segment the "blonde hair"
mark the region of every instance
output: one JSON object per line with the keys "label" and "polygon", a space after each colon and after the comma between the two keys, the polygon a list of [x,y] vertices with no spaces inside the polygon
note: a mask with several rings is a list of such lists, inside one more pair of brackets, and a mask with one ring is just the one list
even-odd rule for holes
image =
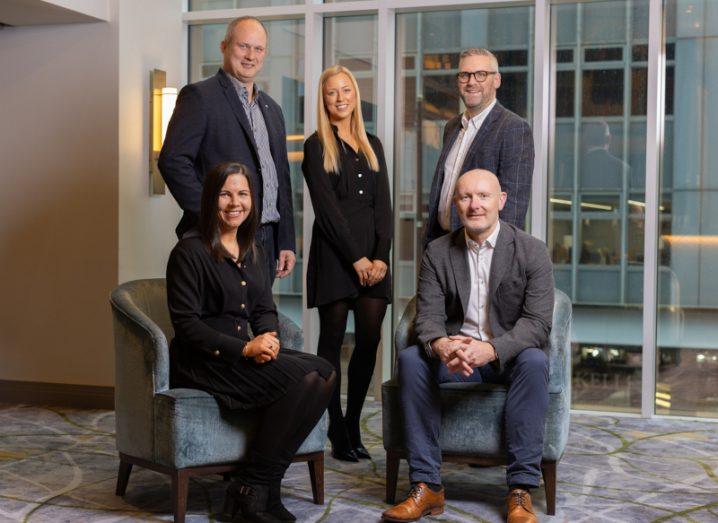
{"label": "blonde hair", "polygon": [[373,171],[379,171],[379,163],[376,155],[367,137],[361,110],[361,99],[357,82],[350,70],[340,65],[334,65],[324,70],[320,78],[318,91],[317,118],[317,133],[323,148],[323,168],[328,173],[339,173],[339,149],[324,102],[324,87],[329,78],[341,73],[346,74],[350,80],[355,91],[355,106],[351,116],[351,133],[357,139],[359,146],[359,152],[364,155]]}

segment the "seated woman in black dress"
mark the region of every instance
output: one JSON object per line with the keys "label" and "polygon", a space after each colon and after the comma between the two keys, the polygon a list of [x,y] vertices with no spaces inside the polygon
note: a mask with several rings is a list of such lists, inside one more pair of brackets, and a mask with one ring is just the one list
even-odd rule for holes
{"label": "seated woman in black dress", "polygon": [[[318,354],[332,363],[337,371],[337,385],[329,405],[330,423],[329,434],[335,458],[350,461],[371,457],[361,441],[359,422],[362,408],[374,369],[382,322],[391,296],[391,284],[388,268],[392,234],[392,214],[388,176],[382,145],[377,137],[366,133],[362,117],[360,96],[355,78],[347,68],[336,65],[325,70],[320,79],[318,103],[318,130],[305,141],[302,169],[310,194],[315,214],[307,273],[308,308],[318,307],[320,319]],[[355,329],[355,345],[348,368],[348,387],[346,416],[342,415],[340,400],[340,352],[345,333],[349,309],[354,311]]]}
{"label": "seated woman in black dress", "polygon": [[[172,387],[192,387],[211,393],[223,407],[230,410],[253,410],[260,415],[259,428],[248,452],[248,464],[228,488],[226,505],[231,513],[252,522],[292,521],[296,519],[282,504],[280,498],[281,480],[296,451],[320,418],[328,403],[335,384],[335,374],[331,364],[315,356],[280,347],[277,315],[260,250],[253,241],[260,216],[254,204],[251,181],[244,166],[236,163],[224,163],[208,173],[204,181],[198,230],[196,234],[183,238],[172,251],[167,268],[167,286],[169,310],[175,333],[170,350]],[[249,340],[249,325],[255,337]]]}

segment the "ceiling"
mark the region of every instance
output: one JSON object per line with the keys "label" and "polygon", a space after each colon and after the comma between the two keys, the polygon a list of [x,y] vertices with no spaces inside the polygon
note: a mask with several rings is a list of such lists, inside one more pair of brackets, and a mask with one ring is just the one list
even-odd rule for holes
{"label": "ceiling", "polygon": [[0,26],[20,26],[82,23],[104,21],[108,20],[108,0],[0,0]]}

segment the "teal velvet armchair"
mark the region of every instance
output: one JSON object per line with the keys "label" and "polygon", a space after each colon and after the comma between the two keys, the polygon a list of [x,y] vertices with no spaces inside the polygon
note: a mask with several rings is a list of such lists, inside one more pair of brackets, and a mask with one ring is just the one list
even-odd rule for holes
{"label": "teal velvet armchair", "polygon": [[[503,384],[448,383],[440,385],[443,410],[440,442],[444,461],[483,465],[500,465],[505,463],[505,449],[502,432],[504,404],[506,399],[507,389]],[[547,512],[550,516],[555,513],[557,464],[562,456],[568,439],[569,425],[571,380],[570,353],[570,329],[572,314],[571,302],[563,292],[556,290],[552,329],[549,342],[549,404],[545,426],[542,471],[546,495]],[[400,402],[398,381],[395,377],[382,384],[383,442],[387,455],[386,499],[388,503],[394,504],[400,459],[405,458],[402,411]],[[411,299],[394,334],[395,354],[409,346],[417,343],[414,331],[414,318],[416,314],[416,299]]]}
{"label": "teal velvet armchair", "polygon": [[[167,306],[165,279],[149,279],[127,282],[117,287],[111,295],[115,344],[115,398],[117,445],[120,460],[116,494],[124,496],[133,464],[171,475],[174,522],[184,522],[188,484],[190,476],[213,474],[228,474],[238,469],[239,463],[245,456],[254,431],[255,419],[250,414],[223,411],[211,395],[203,391],[183,388],[169,389],[169,359],[168,342],[174,335]],[[303,443],[293,461],[308,461],[314,502],[323,505],[324,448],[326,441],[326,414]],[[302,350],[303,340],[300,328],[280,312],[279,317],[279,333],[282,346]]]}

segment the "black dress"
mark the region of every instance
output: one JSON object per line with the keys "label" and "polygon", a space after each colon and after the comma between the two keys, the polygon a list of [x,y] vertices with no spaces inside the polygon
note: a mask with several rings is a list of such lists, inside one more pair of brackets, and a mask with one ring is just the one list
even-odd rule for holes
{"label": "black dress", "polygon": [[239,265],[229,258],[215,260],[198,236],[180,240],[170,255],[167,268],[167,288],[169,311],[176,335],[170,344],[171,386],[195,388],[209,392],[224,406],[230,409],[247,409],[265,406],[275,401],[285,394],[289,386],[316,369],[326,380],[333,370],[331,364],[316,356],[282,347],[277,359],[259,365],[241,354],[249,338],[248,325],[255,335],[278,330],[277,313],[263,268],[265,264],[258,249],[254,257],[250,252]]}
{"label": "black dress", "polygon": [[335,136],[339,144],[340,174],[328,174],[323,168],[323,148],[317,134],[311,135],[305,142],[302,169],[309,191],[315,215],[307,269],[307,303],[309,308],[320,306],[337,300],[362,296],[391,300],[391,276],[389,270],[384,279],[375,285],[368,287],[361,286],[352,264],[363,257],[381,260],[390,267],[389,253],[392,239],[392,214],[388,175],[382,145],[377,136],[366,134],[379,162],[379,172],[372,171],[364,155],[355,151],[339,138],[335,129]]}

